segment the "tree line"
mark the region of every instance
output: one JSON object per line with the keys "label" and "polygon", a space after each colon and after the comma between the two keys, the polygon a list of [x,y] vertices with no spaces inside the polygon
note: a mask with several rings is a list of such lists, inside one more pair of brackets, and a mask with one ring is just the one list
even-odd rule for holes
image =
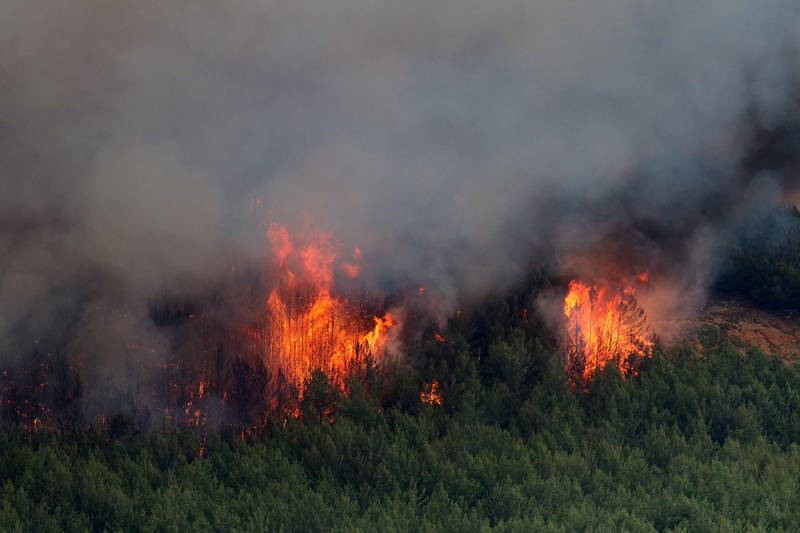
{"label": "tree line", "polygon": [[[351,376],[341,390],[321,370],[310,375],[298,415],[243,434],[238,427],[219,427],[205,434],[167,422],[155,431],[141,431],[122,410],[102,426],[72,431],[24,431],[5,424],[0,432],[0,530],[9,531],[223,531],[580,531],[797,531],[800,527],[800,368],[751,348],[741,351],[718,329],[707,330],[671,349],[657,344],[629,375],[609,364],[582,387],[569,386],[563,358],[545,336],[533,333],[543,326],[522,312],[525,302],[498,299],[474,314],[454,320],[445,336],[423,335],[408,362],[376,365]],[[424,402],[419,392],[436,379],[442,404]]]}

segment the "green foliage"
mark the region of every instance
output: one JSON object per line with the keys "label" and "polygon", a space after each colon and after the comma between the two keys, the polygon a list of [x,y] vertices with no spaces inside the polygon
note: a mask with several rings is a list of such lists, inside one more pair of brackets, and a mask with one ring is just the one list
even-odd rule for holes
{"label": "green foliage", "polygon": [[[447,341],[423,342],[420,376],[399,363],[368,375],[350,377],[342,393],[322,371],[310,376],[299,418],[276,424],[246,438],[166,427],[151,433],[137,432],[130,416],[115,414],[104,429],[59,433],[27,433],[7,427],[0,434],[0,531],[695,531],[800,531],[800,368],[752,349],[740,353],[718,329],[704,330],[697,341],[666,350],[660,347],[640,364],[638,374],[624,376],[610,364],[583,390],[570,389],[562,360],[520,326],[501,327],[482,340],[482,349],[466,340],[462,332],[450,332]],[[442,406],[420,402],[420,385],[434,379],[441,383]]]}
{"label": "green foliage", "polygon": [[300,406],[302,411],[303,417],[307,420],[318,420],[321,425],[325,421],[332,421],[334,418],[341,402],[339,390],[330,380],[326,373],[320,369],[315,369],[305,383],[303,399]]}

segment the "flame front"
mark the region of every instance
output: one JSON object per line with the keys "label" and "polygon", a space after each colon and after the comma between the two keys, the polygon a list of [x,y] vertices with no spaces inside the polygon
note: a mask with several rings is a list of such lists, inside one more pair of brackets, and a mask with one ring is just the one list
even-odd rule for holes
{"label": "flame front", "polygon": [[[274,223],[268,232],[277,259],[279,284],[271,292],[266,300],[267,315],[265,331],[261,337],[267,366],[273,371],[281,373],[300,387],[314,369],[320,368],[335,380],[339,379],[349,370],[369,357],[380,357],[385,354],[389,344],[397,334],[398,317],[388,313],[381,317],[367,314],[361,302],[354,302],[336,295],[334,288],[337,244],[331,233],[318,232],[298,238],[302,245],[296,246],[283,226]],[[343,262],[339,267],[349,278],[354,272],[354,265]]]}
{"label": "flame front", "polygon": [[[630,370],[630,356],[637,357],[643,355],[648,348],[652,346],[652,341],[648,338],[645,313],[636,301],[634,288],[627,284],[615,290],[593,284],[589,285],[574,279],[569,285],[569,290],[564,301],[564,314],[566,318],[568,366],[572,372],[582,374],[584,379],[589,379],[610,361],[617,365],[622,371]],[[640,274],[637,279],[644,280]]]}

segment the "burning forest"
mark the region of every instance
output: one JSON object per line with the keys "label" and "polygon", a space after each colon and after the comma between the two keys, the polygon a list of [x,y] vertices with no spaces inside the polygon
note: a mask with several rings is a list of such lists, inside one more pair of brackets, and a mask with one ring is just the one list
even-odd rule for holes
{"label": "burning forest", "polygon": [[[322,2],[307,11],[297,6],[240,2],[221,9],[178,2],[169,9],[150,1],[98,7],[89,0],[36,13],[16,1],[1,28],[9,43],[0,54],[4,93],[0,107],[0,172],[0,398],[3,420],[25,429],[101,423],[116,412],[130,412],[143,428],[169,421],[198,428],[228,423],[248,428],[299,415],[310,381],[322,373],[337,394],[346,394],[352,377],[394,366],[407,371],[384,396],[444,406],[452,380],[427,370],[427,346],[445,352],[455,347],[452,330],[498,295],[513,293],[531,272],[545,272],[548,282],[517,295],[522,329],[563,356],[568,381],[589,381],[611,363],[630,376],[658,339],[677,342],[717,284],[743,255],[733,251],[757,227],[765,244],[782,239],[794,222],[793,216],[770,217],[776,206],[798,202],[798,119],[797,8],[782,0],[769,9],[741,1],[719,18],[714,2],[701,2],[674,13],[671,6],[632,6],[613,0],[606,6],[475,5],[475,14],[449,2],[436,9],[413,5],[371,10],[349,1],[335,9]],[[794,302],[793,290],[770,287],[756,292],[764,300]],[[485,347],[478,341],[469,357],[483,364]],[[476,327],[477,340],[493,328]],[[470,19],[451,24],[453,12]]]}
{"label": "burning forest", "polygon": [[[635,299],[635,287],[626,283],[618,283],[611,285],[586,284],[578,280],[571,280],[564,301],[566,366],[573,380],[581,378],[587,382],[607,364],[614,364],[625,374],[635,371],[638,359],[646,355],[648,350],[653,344],[652,336],[648,331],[645,312]],[[644,273],[636,277],[638,282],[646,283],[648,274]]]}
{"label": "burning forest", "polygon": [[[282,225],[273,224],[268,233],[277,259],[276,286],[270,293],[266,302],[266,316],[262,328],[250,332],[256,343],[263,348],[263,358],[271,372],[284,374],[300,388],[314,369],[321,369],[341,384],[346,373],[369,359],[379,361],[396,342],[402,325],[396,315],[388,312],[381,316],[372,316],[368,310],[377,308],[363,292],[353,300],[337,295],[334,286],[334,267],[336,263],[335,242],[332,234],[317,232],[298,247]],[[351,279],[359,276],[360,265],[345,262],[338,265]],[[356,248],[353,259],[358,259],[359,252]]]}
{"label": "burning forest", "polygon": [[[2,375],[2,417],[7,423],[32,431],[69,425],[105,424],[114,412],[132,412],[136,423],[145,428],[168,422],[204,430],[234,423],[245,431],[257,429],[268,421],[302,416],[300,408],[314,374],[321,371],[340,394],[346,393],[348,380],[406,357],[409,338],[447,345],[446,329],[451,318],[435,314],[441,306],[429,300],[423,288],[409,291],[395,290],[393,294],[366,286],[360,275],[369,268],[357,246],[347,253],[333,231],[321,231],[307,215],[300,230],[293,233],[277,222],[269,223],[264,235],[271,252],[263,268],[249,271],[233,266],[225,278],[210,290],[179,298],[166,296],[148,301],[149,334],[129,333],[125,342],[125,377],[109,375],[100,384],[90,381],[86,366],[90,356],[70,349],[68,343],[46,353],[37,340],[32,364],[20,361],[5,368]],[[567,379],[574,383],[587,383],[607,364],[615,364],[625,375],[635,371],[639,358],[646,356],[654,338],[635,295],[637,288],[650,286],[647,272],[631,279],[586,283],[574,278],[565,288],[562,317],[552,326],[562,334],[559,349],[564,353]],[[440,384],[435,378],[417,391],[421,402],[442,405]],[[123,315],[121,322],[106,322],[122,335],[130,331],[131,316]],[[415,317],[406,328],[403,319],[409,313]],[[102,315],[106,310],[97,306],[92,316]],[[528,321],[528,307],[520,311]]]}
{"label": "burning forest", "polygon": [[[800,341],[800,5],[797,0],[584,1],[450,0],[425,1],[79,0],[61,2],[1,1],[0,15],[0,531],[369,531],[800,530],[800,369],[795,362]],[[770,324],[740,326],[734,318],[768,315]],[[709,315],[711,307],[729,311],[726,319]]]}
{"label": "burning forest", "polygon": [[[273,222],[266,233],[272,249],[272,265],[264,268],[256,280],[236,277],[234,265],[227,282],[234,290],[218,286],[208,295],[195,296],[183,301],[168,297],[149,302],[149,316],[153,333],[149,339],[131,334],[125,346],[125,380],[106,382],[112,391],[86,382],[85,355],[70,353],[66,347],[57,352],[35,351],[34,364],[19,363],[2,372],[2,412],[4,421],[29,430],[58,427],[64,424],[106,424],[108,416],[120,409],[132,411],[143,428],[168,419],[181,425],[200,428],[234,422],[246,428],[263,425],[269,416],[298,416],[308,383],[315,371],[323,371],[335,387],[344,390],[348,376],[357,375],[399,353],[403,311],[399,306],[388,311],[386,294],[375,297],[357,283],[361,267],[357,248],[348,262],[340,259],[341,246],[332,232],[315,231],[308,226],[296,235],[290,235],[285,227]],[[154,344],[168,339],[167,362],[151,355],[165,347]],[[117,401],[106,411],[94,405],[111,395]],[[341,293],[336,286],[336,276],[346,277],[349,292]],[[250,286],[245,298],[241,292],[241,286]]]}

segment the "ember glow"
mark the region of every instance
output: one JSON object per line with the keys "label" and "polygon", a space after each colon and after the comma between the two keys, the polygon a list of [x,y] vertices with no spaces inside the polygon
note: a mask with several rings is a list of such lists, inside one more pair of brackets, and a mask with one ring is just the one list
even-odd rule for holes
{"label": "ember glow", "polygon": [[[579,280],[572,280],[569,285],[569,289],[564,301],[564,314],[566,319],[567,365],[570,370],[588,379],[610,362],[617,365],[624,372],[631,370],[631,360],[643,355],[653,342],[649,339],[644,311],[636,301],[634,287],[630,284],[624,283],[612,286],[585,283]],[[636,276],[640,283],[647,279],[647,273]]]}
{"label": "ember glow", "polygon": [[361,298],[349,299],[336,293],[334,286],[335,275],[338,268],[347,278],[356,276],[360,267],[349,262],[337,262],[338,243],[330,232],[311,232],[292,238],[284,226],[273,223],[268,232],[277,262],[275,277],[279,282],[267,297],[265,329],[253,334],[262,345],[267,368],[276,373],[280,372],[300,387],[314,369],[322,369],[336,381],[340,381],[346,373],[369,358],[380,359],[386,354],[388,346],[396,338],[400,320],[390,312],[377,317],[367,311],[368,303]]}
{"label": "ember glow", "polygon": [[439,390],[439,386],[438,381],[434,380],[427,386],[426,386],[420,394],[420,399],[424,402],[433,405],[442,405],[442,399],[441,394]]}

